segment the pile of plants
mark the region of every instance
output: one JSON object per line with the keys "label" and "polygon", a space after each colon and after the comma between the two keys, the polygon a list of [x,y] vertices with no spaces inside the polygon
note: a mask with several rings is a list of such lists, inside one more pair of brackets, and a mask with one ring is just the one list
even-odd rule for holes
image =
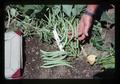
{"label": "pile of plants", "polygon": [[[87,5],[8,5],[10,6],[6,6],[6,20],[8,20],[4,23],[6,23],[6,32],[10,30],[14,30],[18,29],[22,31],[25,38],[27,38],[31,37],[35,35],[39,37],[39,39],[46,43],[51,44],[52,42],[56,42],[57,46],[58,46],[59,50],[53,51],[49,52],[51,51],[40,50],[40,51],[42,54],[41,56],[44,62],[44,64],[40,67],[47,68],[48,68],[62,65],[72,67],[69,59],[68,58],[72,57],[76,57],[80,56],[82,44],[81,43],[78,39],[78,33],[77,26],[81,17],[85,10],[86,6]],[[102,30],[100,21],[96,21],[97,24],[94,24],[92,32],[92,38],[90,39],[90,43],[99,50],[103,50],[102,46],[104,43],[102,38],[101,37]],[[68,32],[71,31],[72,33],[72,34],[71,38],[68,38]],[[9,25],[13,25],[12,29],[11,26]]]}

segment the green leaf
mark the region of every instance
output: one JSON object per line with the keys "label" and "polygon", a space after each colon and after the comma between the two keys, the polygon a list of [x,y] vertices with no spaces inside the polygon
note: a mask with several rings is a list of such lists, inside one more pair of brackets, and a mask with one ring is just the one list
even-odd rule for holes
{"label": "green leaf", "polygon": [[49,65],[43,65],[40,67],[46,68],[50,68],[58,66],[64,66],[73,67],[71,65],[67,64],[53,64]]}
{"label": "green leaf", "polygon": [[108,22],[112,23],[110,22],[115,23],[115,14],[113,13],[112,15],[108,15],[106,10],[104,13],[103,11],[103,15],[102,13],[100,21],[104,21]]}
{"label": "green leaf", "polygon": [[11,13],[12,17],[16,16],[17,12],[16,9],[12,8],[10,10],[10,15]]}
{"label": "green leaf", "polygon": [[75,16],[81,14],[81,12],[83,12],[86,5],[75,5],[73,9],[72,10],[72,15]]}
{"label": "green leaf", "polygon": [[[97,61],[97,63],[102,65],[102,67],[106,69],[111,68],[115,68],[115,52],[110,51],[111,55],[110,53],[109,55],[100,57]],[[114,50],[113,49],[113,51],[114,51]]]}
{"label": "green leaf", "polygon": [[72,12],[72,9],[73,5],[62,5],[63,9],[63,10],[65,13],[66,14],[70,17]]}
{"label": "green leaf", "polygon": [[52,9],[53,14],[56,15],[60,12],[61,6],[62,5],[54,5],[54,7]]}
{"label": "green leaf", "polygon": [[31,13],[35,14],[42,11],[42,9],[46,6],[44,5],[26,5],[20,6],[22,5],[17,5],[17,6],[20,10],[22,13],[27,13],[29,15],[33,14]]}
{"label": "green leaf", "polygon": [[105,64],[102,66],[106,69],[110,69],[110,68],[114,69],[115,68],[115,64]]}

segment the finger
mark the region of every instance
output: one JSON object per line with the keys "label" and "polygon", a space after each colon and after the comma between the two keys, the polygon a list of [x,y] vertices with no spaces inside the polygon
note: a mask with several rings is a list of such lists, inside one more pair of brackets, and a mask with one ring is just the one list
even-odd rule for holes
{"label": "finger", "polygon": [[81,20],[79,25],[78,26],[78,36],[82,35],[83,34],[84,26],[83,20]]}
{"label": "finger", "polygon": [[80,41],[85,39],[85,35],[83,33],[82,36],[78,37],[78,41],[79,39]]}
{"label": "finger", "polygon": [[[85,23],[84,35],[88,36],[88,33],[92,23],[92,18],[90,17],[88,17]],[[87,16],[86,15],[86,17],[87,17]]]}
{"label": "finger", "polygon": [[89,34],[88,33],[91,26],[91,23],[89,23],[89,24],[85,26],[84,35],[89,36]]}
{"label": "finger", "polygon": [[84,35],[89,36],[88,33],[89,28],[87,27],[86,26],[84,33]]}

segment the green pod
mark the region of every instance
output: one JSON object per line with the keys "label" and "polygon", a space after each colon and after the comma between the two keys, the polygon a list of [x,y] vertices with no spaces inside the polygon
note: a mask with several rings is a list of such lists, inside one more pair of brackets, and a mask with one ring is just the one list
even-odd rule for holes
{"label": "green pod", "polygon": [[50,68],[58,66],[64,66],[73,67],[71,65],[67,64],[56,64],[56,65],[44,66],[44,65],[40,67],[46,68]]}

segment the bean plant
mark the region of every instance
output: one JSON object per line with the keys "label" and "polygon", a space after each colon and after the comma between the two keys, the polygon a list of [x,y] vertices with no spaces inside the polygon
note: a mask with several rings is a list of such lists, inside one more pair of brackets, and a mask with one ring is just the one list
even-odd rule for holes
{"label": "bean plant", "polygon": [[[63,60],[61,60],[72,56],[76,56],[76,57],[80,55],[80,46],[79,41],[78,39],[74,39],[78,37],[77,29],[77,25],[79,20],[77,19],[74,18],[76,17],[67,18],[69,17],[65,18],[64,15],[64,13],[61,13],[56,15],[50,11],[49,10],[49,14],[48,18],[45,14],[46,19],[47,17],[47,22],[48,22],[46,27],[52,30],[54,30],[54,28],[57,30],[59,38],[60,38],[60,44],[64,45],[63,46],[64,52],[68,52],[63,56],[64,57],[60,60],[60,58],[58,58],[57,57],[59,57],[59,53],[63,54],[62,53],[62,51],[58,50],[60,51],[51,52],[52,56],[51,54],[52,58],[50,57],[47,58],[49,59],[45,59],[47,55],[48,54],[45,54],[42,50],[43,57],[42,55],[44,62],[45,62],[49,64],[49,62],[52,63],[54,63],[54,67],[55,65],[56,67],[58,63],[57,63],[58,61],[55,60],[58,59],[59,59],[59,62],[61,63],[63,63]],[[72,30],[72,35],[70,39],[68,37],[68,31],[71,30]],[[68,64],[66,60],[66,63],[64,60],[64,64],[62,64],[62,65],[67,65]],[[46,67],[45,66],[44,64],[44,68],[46,68],[48,68],[48,66]],[[58,56],[56,57],[56,59],[54,57],[54,55]],[[59,52],[58,53],[54,54],[55,52]],[[49,65],[50,68],[51,66],[52,68],[52,65]],[[59,64],[60,66],[61,64]],[[70,54],[67,54],[68,53]],[[62,55],[61,56],[62,58]],[[54,59],[54,62],[53,61]]]}

